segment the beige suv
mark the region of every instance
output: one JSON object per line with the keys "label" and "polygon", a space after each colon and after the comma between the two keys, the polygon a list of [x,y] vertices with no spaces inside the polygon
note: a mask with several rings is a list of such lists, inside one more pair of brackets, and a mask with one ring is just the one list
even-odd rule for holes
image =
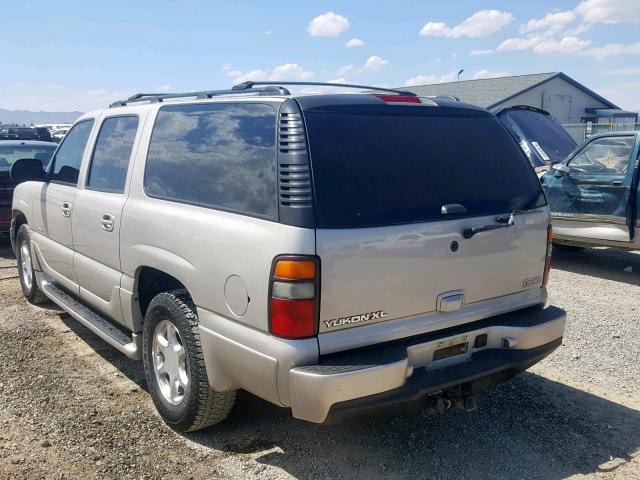
{"label": "beige suv", "polygon": [[473,410],[476,391],[505,380],[539,361],[561,344],[566,313],[545,305],[551,238],[550,216],[542,189],[526,158],[506,129],[487,111],[448,99],[419,98],[407,92],[361,87],[354,93],[292,94],[283,86],[247,82],[231,90],[176,94],[138,95],[82,116],[67,133],[45,173],[41,163],[26,159],[14,163],[11,175],[20,182],[12,202],[12,238],[25,297],[34,304],[50,299],[107,342],[133,359],[143,359],[150,393],[163,419],[177,431],[197,430],[225,419],[240,388],[280,406],[289,407],[295,417],[317,423],[394,407],[417,408],[458,406]]}

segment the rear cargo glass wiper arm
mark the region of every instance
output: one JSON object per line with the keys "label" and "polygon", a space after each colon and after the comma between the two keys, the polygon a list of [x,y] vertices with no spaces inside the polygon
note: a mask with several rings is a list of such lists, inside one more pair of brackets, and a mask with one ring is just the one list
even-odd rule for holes
{"label": "rear cargo glass wiper arm", "polygon": [[482,226],[466,228],[463,232],[463,237],[466,239],[470,239],[475,235],[483,232],[490,231],[498,229],[511,227],[515,222],[515,218],[517,215],[526,214],[528,211],[520,210],[515,210],[508,216],[499,216],[494,219],[498,223],[492,224],[487,224]]}

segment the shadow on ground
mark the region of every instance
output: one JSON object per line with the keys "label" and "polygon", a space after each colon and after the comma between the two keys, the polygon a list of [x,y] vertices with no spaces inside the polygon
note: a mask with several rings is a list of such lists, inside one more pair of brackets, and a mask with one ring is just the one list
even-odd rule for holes
{"label": "shadow on ground", "polygon": [[[293,419],[288,409],[277,407],[245,392],[240,392],[234,412],[227,421],[202,432],[186,434],[185,438],[206,448],[225,453],[249,455],[259,463],[279,467],[297,478],[358,478],[363,477],[410,478],[478,478],[561,479],[577,474],[589,474],[614,470],[629,460],[640,447],[640,412],[531,373],[524,373],[510,381],[480,395],[479,409],[471,413],[455,410],[443,416],[431,417],[415,414],[402,416],[369,418],[338,425],[316,425]],[[140,363],[129,360],[65,314],[61,314],[62,321],[93,349],[138,385],[145,389],[144,372]]]}
{"label": "shadow on ground", "polygon": [[640,285],[640,251],[627,251],[609,248],[592,248],[573,253],[561,251],[556,249],[553,253],[552,265],[554,269],[562,270],[584,275],[635,285]]}

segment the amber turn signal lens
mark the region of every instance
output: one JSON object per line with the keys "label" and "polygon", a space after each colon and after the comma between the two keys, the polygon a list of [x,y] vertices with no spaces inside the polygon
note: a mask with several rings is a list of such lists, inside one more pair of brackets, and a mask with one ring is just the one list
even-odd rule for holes
{"label": "amber turn signal lens", "polygon": [[314,261],[306,260],[279,260],[276,264],[274,274],[276,278],[293,280],[314,279],[316,275],[316,266]]}

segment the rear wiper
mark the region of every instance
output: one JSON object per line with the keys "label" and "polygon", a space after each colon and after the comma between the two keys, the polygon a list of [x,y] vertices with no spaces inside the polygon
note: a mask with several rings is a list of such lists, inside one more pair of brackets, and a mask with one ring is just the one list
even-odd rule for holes
{"label": "rear wiper", "polygon": [[519,215],[530,213],[530,210],[524,210],[518,209],[513,211],[509,216],[506,215],[495,217],[496,224],[489,224],[477,227],[466,228],[463,232],[463,237],[466,239],[470,239],[475,235],[483,232],[490,231],[498,229],[511,227],[515,222],[515,217]]}

